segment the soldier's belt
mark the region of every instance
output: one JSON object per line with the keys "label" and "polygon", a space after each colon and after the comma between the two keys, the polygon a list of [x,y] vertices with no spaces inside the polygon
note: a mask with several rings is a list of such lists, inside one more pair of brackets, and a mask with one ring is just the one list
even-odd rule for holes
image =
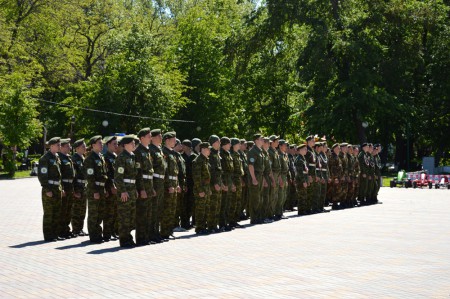
{"label": "soldier's belt", "polygon": [[99,186],[103,186],[101,187],[105,186],[105,183],[101,182],[95,182],[95,185]]}
{"label": "soldier's belt", "polygon": [[310,163],[307,165],[314,167],[317,165],[314,163]]}
{"label": "soldier's belt", "polygon": [[86,184],[87,180],[85,180],[77,179],[77,182],[81,184]]}
{"label": "soldier's belt", "polygon": [[177,177],[175,176],[168,176],[169,179],[172,180],[176,181],[177,179]]}
{"label": "soldier's belt", "polygon": [[49,180],[48,182],[49,184],[59,186],[60,184],[60,182],[59,181]]}
{"label": "soldier's belt", "polygon": [[308,174],[308,171],[303,171],[303,174]]}
{"label": "soldier's belt", "polygon": [[164,175],[156,174],[157,173],[153,174],[154,179],[155,178],[164,179]]}
{"label": "soldier's belt", "polygon": [[322,169],[322,171],[327,171],[327,169]]}
{"label": "soldier's belt", "polygon": [[153,179],[153,175],[142,175],[142,178],[145,179]]}
{"label": "soldier's belt", "polygon": [[130,179],[123,179],[123,182],[126,183],[135,184],[136,182],[136,180]]}
{"label": "soldier's belt", "polygon": [[73,179],[62,179],[62,182],[67,183],[73,183]]}

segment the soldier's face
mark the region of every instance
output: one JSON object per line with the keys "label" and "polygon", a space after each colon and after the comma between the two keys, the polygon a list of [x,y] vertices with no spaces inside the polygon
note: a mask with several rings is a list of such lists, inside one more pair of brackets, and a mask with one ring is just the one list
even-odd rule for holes
{"label": "soldier's face", "polygon": [[111,141],[107,144],[108,150],[112,151],[110,152],[114,152],[116,151],[118,147],[118,143],[117,140],[113,140]]}
{"label": "soldier's face", "polygon": [[92,145],[93,150],[99,152],[101,151],[103,146],[102,141],[100,138],[99,140],[98,140],[93,144]]}
{"label": "soldier's face", "polygon": [[77,153],[82,154],[80,155],[84,155],[86,152],[86,144],[84,143],[82,144],[78,147],[76,149]]}
{"label": "soldier's face", "polygon": [[333,150],[333,151],[337,156],[339,154],[341,150],[340,147],[341,146],[336,146]]}
{"label": "soldier's face", "polygon": [[357,154],[358,156],[359,150],[358,148],[354,148],[353,151],[353,152],[356,156]]}
{"label": "soldier's face", "polygon": [[184,149],[183,148],[181,144],[176,144],[174,148],[174,149],[176,152],[180,152]]}
{"label": "soldier's face", "polygon": [[263,144],[263,148],[266,150],[268,150],[270,145],[269,146],[269,142],[265,142],[264,140]]}
{"label": "soldier's face", "polygon": [[257,147],[261,147],[263,142],[263,139],[261,138],[257,138],[259,139],[254,140],[255,144]]}
{"label": "soldier's face", "polygon": [[353,154],[353,148],[351,147],[349,147],[348,150],[349,153],[352,154]]}
{"label": "soldier's face", "polygon": [[152,139],[151,135],[150,133],[146,135],[141,137],[140,140],[143,145],[147,146],[149,143],[150,145],[150,143]]}
{"label": "soldier's face", "polygon": [[279,140],[274,140],[273,142],[272,140],[271,146],[275,148],[278,147],[279,143]]}
{"label": "soldier's face", "polygon": [[54,153],[61,151],[61,144],[59,143],[57,143],[50,146],[50,151]]}
{"label": "soldier's face", "polygon": [[240,145],[240,150],[243,151],[247,150],[247,144],[243,143],[241,144]]}
{"label": "soldier's face", "polygon": [[71,153],[70,152],[71,148],[70,144],[63,144],[65,145],[61,145],[61,152],[65,154]]}
{"label": "soldier's face", "polygon": [[240,144],[235,144],[233,147],[233,151],[237,152],[240,148]]}
{"label": "soldier's face", "polygon": [[161,135],[157,135],[157,136],[152,137],[152,143],[158,146],[159,145],[162,143],[162,137]]}
{"label": "soldier's face", "polygon": [[219,150],[220,148],[220,141],[217,141],[213,143],[212,146],[215,150]]}
{"label": "soldier's face", "polygon": [[346,146],[342,146],[341,150],[343,153],[347,153],[347,147]]}
{"label": "soldier's face", "polygon": [[201,151],[201,152],[204,156],[209,157],[210,153],[210,149],[209,147],[207,148],[203,148]]}
{"label": "soldier's face", "polygon": [[222,146],[222,149],[226,151],[229,151],[231,147],[231,144],[229,143],[227,144]]}
{"label": "soldier's face", "polygon": [[299,151],[300,154],[304,156],[304,154],[305,156],[307,152],[307,148],[305,146],[303,149],[302,147]]}

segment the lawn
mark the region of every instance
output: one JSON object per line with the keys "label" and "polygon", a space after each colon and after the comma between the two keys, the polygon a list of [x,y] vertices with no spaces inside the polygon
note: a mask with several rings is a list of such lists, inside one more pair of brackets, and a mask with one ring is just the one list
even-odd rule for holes
{"label": "lawn", "polygon": [[[15,179],[20,178],[32,177],[30,175],[31,170],[26,170],[24,171],[16,171],[16,172],[13,178]],[[10,179],[10,177],[4,172],[0,172],[0,179]]]}

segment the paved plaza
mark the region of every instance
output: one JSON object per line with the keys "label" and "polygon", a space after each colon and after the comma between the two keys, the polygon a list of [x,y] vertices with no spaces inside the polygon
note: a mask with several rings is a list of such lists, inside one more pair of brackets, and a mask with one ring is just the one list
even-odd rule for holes
{"label": "paved plaza", "polygon": [[383,204],[297,218],[295,213],[287,213],[288,219],[269,224],[250,226],[230,232],[198,237],[192,231],[176,234],[179,239],[161,244],[121,250],[117,240],[90,246],[87,236],[51,243],[42,242],[42,212],[39,183],[36,178],[25,179],[0,181],[1,223],[0,242],[0,298],[98,298],[102,297],[161,298],[450,298],[450,190],[423,190],[382,188],[379,197]]}

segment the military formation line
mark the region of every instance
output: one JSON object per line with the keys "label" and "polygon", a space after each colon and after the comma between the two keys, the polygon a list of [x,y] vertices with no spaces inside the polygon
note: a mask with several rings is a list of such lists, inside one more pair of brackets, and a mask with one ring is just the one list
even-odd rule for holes
{"label": "military formation line", "polygon": [[[309,135],[304,143],[299,145],[291,144],[275,135],[268,137],[256,133],[250,141],[212,135],[206,143],[197,138],[179,141],[174,131],[164,133],[159,129],[144,128],[135,135],[102,137],[94,135],[86,144],[84,138],[71,143],[71,139],[52,138],[47,143],[50,149],[39,159],[38,176],[42,189],[43,219],[43,233],[45,241],[52,242],[80,236],[89,236],[90,243],[100,243],[118,239],[121,247],[133,247],[160,243],[175,239],[173,232],[194,229],[197,234],[204,235],[241,228],[240,221],[250,219],[250,223],[255,225],[285,219],[284,212],[297,210],[299,216],[306,215],[336,210],[378,203],[377,195],[380,187],[381,175],[380,145],[367,143],[356,146],[345,143],[334,144],[329,148],[326,140]],[[87,213],[87,232],[83,231]]]}

